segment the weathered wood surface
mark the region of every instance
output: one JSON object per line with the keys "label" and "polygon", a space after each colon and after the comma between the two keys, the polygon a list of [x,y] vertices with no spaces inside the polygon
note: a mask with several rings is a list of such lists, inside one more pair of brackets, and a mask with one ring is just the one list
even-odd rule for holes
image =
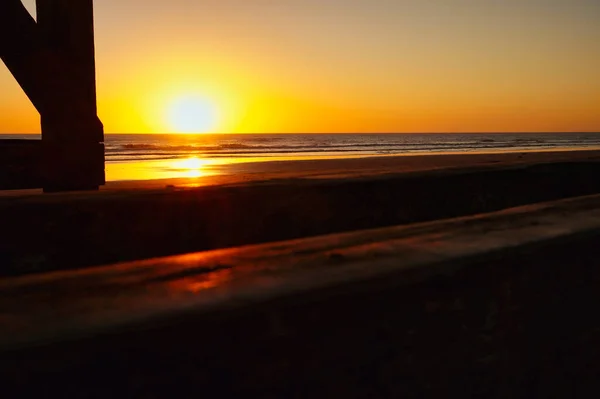
{"label": "weathered wood surface", "polygon": [[0,382],[7,397],[30,397],[58,393],[70,397],[102,398],[109,397],[317,397],[376,398],[397,397],[563,397],[578,398],[597,397],[600,390],[600,324],[598,308],[600,274],[596,250],[600,234],[600,196],[594,196],[460,219],[179,256],[87,270],[8,279],[0,283]]}
{"label": "weathered wood surface", "polygon": [[103,125],[96,114],[92,0],[71,1],[55,0],[37,0],[39,25],[26,10],[20,0],[6,0],[0,3],[0,57],[41,115],[43,142],[42,170],[44,189],[48,191],[79,189],[93,189],[104,183],[104,166]]}
{"label": "weathered wood surface", "polygon": [[120,264],[80,271],[44,274],[28,277],[3,279],[0,283],[0,348],[7,348],[69,338],[145,322],[155,322],[162,318],[192,312],[198,314],[235,307],[252,305],[279,297],[335,286],[378,279],[394,278],[399,284],[411,284],[438,274],[453,274],[463,265],[462,261],[472,257],[487,257],[531,245],[547,245],[556,239],[574,237],[580,234],[600,234],[600,196],[591,196],[508,210],[492,214],[413,225],[356,232],[261,245],[220,250]]}
{"label": "weathered wood surface", "polygon": [[0,380],[6,397],[31,397],[57,393],[70,397],[102,398],[109,397],[299,397],[316,398],[469,397],[502,398],[562,397],[579,398],[597,397],[600,392],[600,315],[598,311],[600,274],[596,249],[600,238],[600,195],[514,209],[482,216],[216,251],[118,265],[76,272],[65,272],[2,280],[0,286]]}

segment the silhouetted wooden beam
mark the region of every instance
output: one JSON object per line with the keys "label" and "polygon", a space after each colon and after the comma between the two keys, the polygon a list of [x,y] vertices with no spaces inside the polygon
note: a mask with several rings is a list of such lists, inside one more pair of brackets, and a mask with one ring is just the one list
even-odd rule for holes
{"label": "silhouetted wooden beam", "polygon": [[37,0],[36,4],[37,10],[37,23],[45,42],[46,46],[59,55],[63,59],[68,61],[71,66],[75,67],[76,78],[84,94],[89,111],[95,113],[96,107],[95,54],[93,12],[93,0]]}
{"label": "silhouetted wooden beam", "polygon": [[[87,95],[77,76],[82,74],[62,56],[45,45],[47,40],[33,18],[28,13],[19,0],[4,0],[0,5],[0,56],[8,68],[41,115],[53,119],[60,119],[62,124],[66,126],[78,126],[79,119],[85,119],[85,123],[94,126],[96,131],[93,137],[102,142],[103,136],[97,132],[103,127],[95,112],[95,102],[92,107],[84,102],[89,101],[89,90]],[[83,131],[80,136],[87,134]]]}
{"label": "silhouetted wooden beam", "polygon": [[[83,107],[84,121],[89,120],[84,116],[90,116],[97,119],[93,10],[93,0],[37,0],[37,23],[46,47],[71,66],[72,75],[71,82],[77,86],[77,99]],[[68,189],[96,188],[100,184],[104,184],[104,160],[103,129],[101,123],[88,123],[84,128],[70,132],[68,137],[63,137],[62,125],[50,116],[42,115],[41,122],[46,164],[52,175],[57,177],[48,182],[45,189],[49,191]]]}
{"label": "silhouetted wooden beam", "polygon": [[104,183],[103,126],[96,114],[93,33],[92,0],[76,1],[38,0],[38,26],[19,0],[6,0],[0,3],[0,56],[41,115],[42,121],[44,189],[50,191],[81,189],[93,189]]}

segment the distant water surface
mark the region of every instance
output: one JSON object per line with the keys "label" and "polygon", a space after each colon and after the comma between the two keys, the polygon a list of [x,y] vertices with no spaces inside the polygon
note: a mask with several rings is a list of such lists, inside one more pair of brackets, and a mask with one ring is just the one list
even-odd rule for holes
{"label": "distant water surface", "polygon": [[[600,133],[496,133],[492,134],[256,134],[186,135],[164,134],[155,135],[145,134],[106,134],[107,180],[129,180],[171,177],[194,177],[201,168],[208,174],[210,166],[244,162],[293,159],[307,159],[341,157],[358,157],[397,154],[417,154],[520,151],[578,149],[600,147]],[[4,135],[0,138],[40,138],[32,135]]]}

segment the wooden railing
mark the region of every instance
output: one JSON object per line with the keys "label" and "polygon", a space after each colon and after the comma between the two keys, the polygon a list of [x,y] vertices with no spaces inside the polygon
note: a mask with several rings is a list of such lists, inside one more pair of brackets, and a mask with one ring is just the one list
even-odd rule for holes
{"label": "wooden railing", "polygon": [[597,248],[600,237],[600,195],[512,209],[492,214],[407,226],[364,231],[127,263],[85,270],[0,280],[0,380],[4,394],[31,397],[55,393],[71,397],[342,397],[358,398],[413,397],[597,397],[600,392],[600,313],[597,309],[600,298]]}

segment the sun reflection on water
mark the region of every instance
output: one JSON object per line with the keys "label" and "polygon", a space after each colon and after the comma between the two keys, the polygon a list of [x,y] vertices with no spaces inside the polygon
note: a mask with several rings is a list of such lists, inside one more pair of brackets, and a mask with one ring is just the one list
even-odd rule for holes
{"label": "sun reflection on water", "polygon": [[[323,159],[319,156],[270,156],[214,158],[204,157],[198,155],[185,158],[169,159],[144,159],[133,161],[110,161],[105,164],[107,182],[116,181],[133,181],[189,178],[191,184],[208,177],[227,175],[239,175],[243,173],[256,173],[256,165],[271,161],[290,161]],[[277,166],[269,170],[263,167],[259,170],[270,172],[277,171]],[[206,185],[206,180],[201,183]]]}
{"label": "sun reflection on water", "polygon": [[204,168],[212,163],[208,160],[194,157],[181,160],[173,161],[171,168],[176,171],[181,172],[178,177],[183,177],[194,178],[201,177],[207,175]]}
{"label": "sun reflection on water", "polygon": [[190,158],[163,160],[143,160],[135,162],[110,162],[106,164],[106,173],[107,181],[142,180],[167,179],[192,178],[194,179],[217,175],[218,173],[214,168],[225,163],[216,159],[208,159],[196,157],[188,157]]}

